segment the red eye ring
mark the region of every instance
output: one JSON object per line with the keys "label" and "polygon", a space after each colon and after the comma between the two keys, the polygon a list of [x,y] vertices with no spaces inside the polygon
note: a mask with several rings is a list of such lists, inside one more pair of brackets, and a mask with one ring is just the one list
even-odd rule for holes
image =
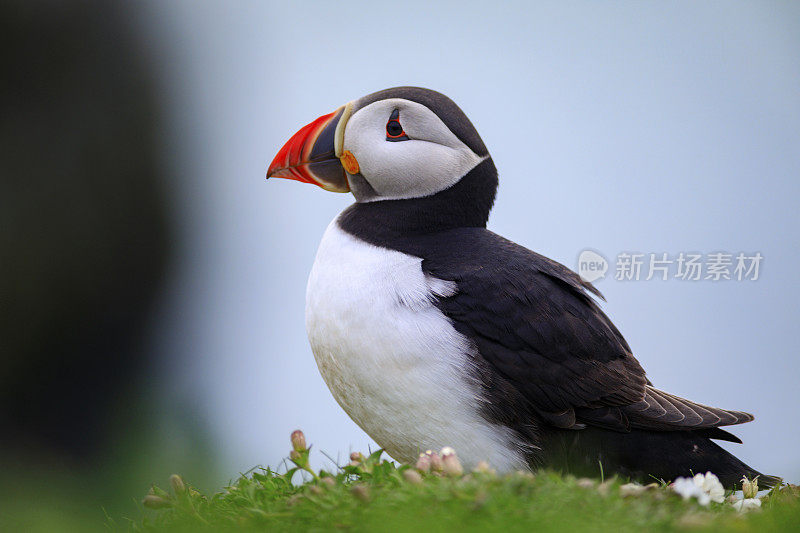
{"label": "red eye ring", "polygon": [[386,125],[386,141],[400,141],[409,140],[409,139],[402,126],[399,120],[399,110],[395,109],[392,113]]}

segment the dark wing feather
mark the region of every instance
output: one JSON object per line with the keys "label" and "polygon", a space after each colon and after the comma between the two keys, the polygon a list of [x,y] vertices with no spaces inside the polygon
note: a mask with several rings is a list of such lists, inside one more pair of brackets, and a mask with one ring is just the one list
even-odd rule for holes
{"label": "dark wing feather", "polygon": [[688,429],[706,429],[749,422],[755,419],[751,414],[737,411],[725,410],[696,403],[670,394],[648,386],[645,393],[645,398],[640,402],[621,408],[630,421],[632,427],[657,430]]}
{"label": "dark wing feather", "polygon": [[[599,292],[564,266],[483,229],[455,230],[453,238],[461,247],[441,254],[425,254],[422,268],[431,275],[456,282],[458,290],[453,296],[440,299],[437,305],[453,322],[456,329],[474,341],[481,356],[518,389],[546,419],[561,427],[569,427],[575,424],[573,409],[628,405],[642,400],[647,382],[644,372],[623,337],[588,294]],[[620,421],[624,417],[614,412],[611,417]]]}
{"label": "dark wing feather", "polygon": [[417,238],[424,248],[423,269],[432,276],[456,282],[458,289],[454,295],[438,300],[437,305],[453,322],[456,329],[473,340],[481,356],[498,372],[516,387],[548,423],[558,427],[580,427],[584,423],[622,432],[634,428],[666,431],[677,430],[702,430],[719,438],[736,439],[715,427],[752,421],[752,415],[701,405],[653,388],[623,337],[588,293],[602,297],[595,288],[566,267],[482,228],[462,228],[437,235],[438,246]]}

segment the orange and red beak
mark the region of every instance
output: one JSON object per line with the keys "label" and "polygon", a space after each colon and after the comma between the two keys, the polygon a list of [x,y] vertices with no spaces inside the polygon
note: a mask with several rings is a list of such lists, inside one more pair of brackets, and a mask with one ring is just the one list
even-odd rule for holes
{"label": "orange and red beak", "polygon": [[318,185],[326,190],[334,192],[350,192],[344,165],[347,165],[352,154],[343,150],[344,127],[350,115],[352,105],[348,104],[329,114],[322,116],[300,129],[279,151],[269,167],[267,177],[285,178]]}

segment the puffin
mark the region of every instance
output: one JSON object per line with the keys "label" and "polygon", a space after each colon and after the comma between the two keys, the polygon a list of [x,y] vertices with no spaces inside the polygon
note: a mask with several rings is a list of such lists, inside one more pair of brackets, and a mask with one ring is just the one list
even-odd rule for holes
{"label": "puffin", "polygon": [[356,200],[330,223],[323,236],[307,283],[305,321],[309,341],[321,375],[340,407],[394,459],[413,464],[422,451],[452,446],[467,469],[485,461],[499,471],[550,469],[573,475],[592,476],[614,473],[635,480],[668,480],[710,471],[731,489],[745,476],[768,488],[781,482],[779,477],[762,475],[713,441],[742,442],[721,427],[753,421],[750,413],[702,405],[655,388],[620,332],[599,306],[603,294],[569,268],[486,229],[498,186],[498,172],[480,135],[462,110],[446,95],[420,87],[395,87],[363,96],[307,124],[285,143],[268,168],[267,178],[285,178],[316,185],[330,192],[351,193]]}

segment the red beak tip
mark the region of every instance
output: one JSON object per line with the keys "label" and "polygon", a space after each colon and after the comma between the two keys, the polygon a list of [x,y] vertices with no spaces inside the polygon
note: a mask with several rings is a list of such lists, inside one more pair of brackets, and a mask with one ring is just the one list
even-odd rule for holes
{"label": "red beak tip", "polygon": [[[344,192],[349,190],[344,171],[339,160],[333,157],[335,153],[334,142],[334,131],[337,126],[342,109],[320,117],[302,128],[289,139],[279,151],[268,168],[266,179],[274,177],[288,179],[317,185],[329,191]],[[316,146],[319,141],[322,136],[324,146]],[[312,153],[316,154],[312,161]]]}

